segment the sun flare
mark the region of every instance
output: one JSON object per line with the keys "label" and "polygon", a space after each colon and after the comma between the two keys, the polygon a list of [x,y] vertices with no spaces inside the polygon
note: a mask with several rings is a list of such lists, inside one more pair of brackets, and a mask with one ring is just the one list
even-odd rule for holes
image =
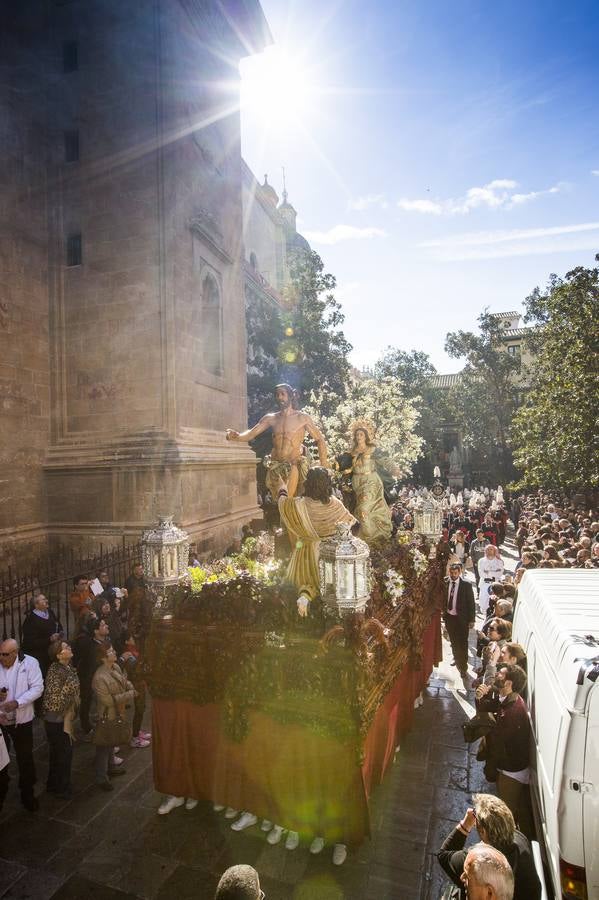
{"label": "sun flare", "polygon": [[268,125],[289,128],[305,125],[317,92],[316,86],[311,80],[309,68],[301,59],[280,47],[274,46],[269,48],[261,54],[244,60],[241,67],[241,107],[244,112]]}

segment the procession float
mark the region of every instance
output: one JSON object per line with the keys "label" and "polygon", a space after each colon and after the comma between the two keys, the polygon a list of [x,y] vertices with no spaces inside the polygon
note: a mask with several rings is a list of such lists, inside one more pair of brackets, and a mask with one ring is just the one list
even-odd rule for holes
{"label": "procession float", "polygon": [[277,823],[308,839],[318,834],[327,842],[358,846],[369,833],[369,798],[390,765],[402,737],[411,726],[415,705],[441,653],[440,611],[446,562],[444,544],[439,544],[441,510],[431,496],[416,512],[416,530],[398,533],[370,548],[341,523],[335,534],[320,543],[318,569],[320,588],[306,616],[298,615],[297,588],[287,580],[287,563],[276,557],[273,534],[263,533],[246,539],[240,552],[187,569],[188,541],[168,518],[144,537],[144,567],[155,598],[155,616],[146,648],[149,683],[153,700],[153,760],[155,788],[167,794],[203,799]]}

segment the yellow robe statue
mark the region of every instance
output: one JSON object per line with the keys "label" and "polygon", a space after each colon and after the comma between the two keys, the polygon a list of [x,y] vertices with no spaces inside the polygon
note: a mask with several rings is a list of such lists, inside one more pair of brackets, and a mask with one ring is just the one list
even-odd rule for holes
{"label": "yellow robe statue", "polygon": [[297,498],[281,497],[278,502],[281,519],[288,532],[293,551],[287,572],[287,578],[302,592],[306,592],[312,599],[320,593],[318,565],[320,541],[335,534],[337,524],[342,523],[355,524],[356,520],[338,498],[332,496],[327,503],[307,497]]}

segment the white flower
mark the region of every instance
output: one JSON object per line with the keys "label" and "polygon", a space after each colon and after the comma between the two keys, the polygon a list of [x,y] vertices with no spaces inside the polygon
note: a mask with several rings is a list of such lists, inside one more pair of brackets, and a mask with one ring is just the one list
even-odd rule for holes
{"label": "white flower", "polygon": [[417,576],[423,575],[428,569],[428,561],[425,555],[415,547],[410,550],[411,553],[414,569]]}
{"label": "white flower", "polygon": [[390,567],[384,574],[384,584],[385,590],[391,602],[392,606],[397,606],[397,603],[403,594],[405,589],[405,583],[403,578],[397,571]]}

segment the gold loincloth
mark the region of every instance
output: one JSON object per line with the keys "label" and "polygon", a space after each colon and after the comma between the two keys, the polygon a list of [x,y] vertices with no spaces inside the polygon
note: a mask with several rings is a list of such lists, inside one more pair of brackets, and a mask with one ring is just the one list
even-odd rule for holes
{"label": "gold loincloth", "polygon": [[277,500],[280,478],[287,484],[291,473],[292,467],[296,467],[298,471],[298,486],[296,492],[296,496],[300,496],[303,492],[303,488],[310,466],[309,459],[303,455],[295,462],[272,460],[267,467],[265,482],[267,487],[275,501]]}

